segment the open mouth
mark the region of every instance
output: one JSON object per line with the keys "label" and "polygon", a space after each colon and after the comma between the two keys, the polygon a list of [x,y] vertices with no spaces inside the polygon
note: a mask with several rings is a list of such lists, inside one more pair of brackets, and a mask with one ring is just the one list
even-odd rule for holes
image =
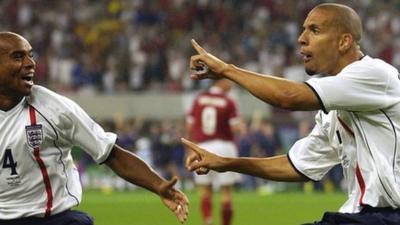
{"label": "open mouth", "polygon": [[312,59],[312,55],[309,53],[307,53],[301,52],[302,58],[304,62],[307,62],[311,60]]}
{"label": "open mouth", "polygon": [[21,79],[26,83],[30,85],[33,85],[33,73],[28,74],[23,76],[22,77]]}
{"label": "open mouth", "polygon": [[22,79],[26,81],[32,81],[34,79],[31,77],[23,77]]}

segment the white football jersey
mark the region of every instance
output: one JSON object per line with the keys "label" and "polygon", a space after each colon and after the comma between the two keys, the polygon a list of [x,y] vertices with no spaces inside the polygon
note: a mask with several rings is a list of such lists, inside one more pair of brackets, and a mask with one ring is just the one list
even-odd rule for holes
{"label": "white football jersey", "polygon": [[23,99],[19,104],[9,111],[0,111],[0,219],[10,219],[31,216],[43,217],[61,212],[79,204],[81,200],[82,191],[78,173],[71,156],[71,150],[73,146],[79,147],[89,154],[97,163],[103,163],[107,158],[116,140],[116,135],[112,133],[107,133],[96,123],[74,102],[43,87],[35,85],[32,89],[31,96]]}
{"label": "white football jersey", "polygon": [[340,163],[343,168],[348,190],[348,199],[341,208],[339,212],[354,213],[359,212],[365,204],[374,207],[391,207],[396,208],[400,207],[400,86],[399,73],[395,68],[381,60],[365,56],[364,58],[347,66],[338,75],[320,78],[313,78],[306,82],[316,93],[320,100],[322,108],[316,116],[316,125],[308,136],[296,142],[289,152],[289,157],[293,165],[300,173],[313,180],[319,180],[335,165]]}

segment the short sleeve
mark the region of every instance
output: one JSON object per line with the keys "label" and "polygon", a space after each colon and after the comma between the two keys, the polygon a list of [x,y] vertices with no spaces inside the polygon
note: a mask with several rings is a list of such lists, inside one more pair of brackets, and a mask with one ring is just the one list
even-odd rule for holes
{"label": "short sleeve", "polygon": [[64,114],[65,116],[65,121],[70,124],[70,129],[61,130],[65,137],[67,137],[71,143],[71,145],[79,147],[86,152],[99,164],[104,162],[108,157],[115,143],[116,143],[117,135],[113,133],[109,132],[105,132],[102,127],[89,117],[88,115],[81,107],[71,100],[64,97],[64,103],[66,104],[69,113]]}
{"label": "short sleeve", "polygon": [[317,123],[310,134],[306,137],[297,141],[290,149],[288,155],[290,161],[296,170],[303,175],[308,178],[314,181],[321,180],[328,171],[334,166],[340,163],[340,160],[337,153],[331,146],[329,143],[329,139],[328,137],[321,128],[320,121],[317,120]]}
{"label": "short sleeve", "polygon": [[103,163],[108,157],[116,141],[117,135],[113,133],[104,131],[102,127],[89,117],[89,116],[80,106],[70,99],[41,86],[35,85],[32,89],[32,93],[28,100],[35,108],[39,109],[49,120],[54,127],[58,137],[59,144],[66,147],[77,146],[86,152],[98,163]]}
{"label": "short sleeve", "polygon": [[374,60],[370,59],[371,63],[358,61],[343,69],[338,75],[320,78],[312,78],[306,82],[314,91],[316,93],[322,104],[322,108],[326,112],[332,110],[363,111],[369,111],[384,108],[392,104],[397,96],[390,94],[392,88],[390,85],[392,79],[397,76],[396,72],[388,70],[379,64],[373,64]]}

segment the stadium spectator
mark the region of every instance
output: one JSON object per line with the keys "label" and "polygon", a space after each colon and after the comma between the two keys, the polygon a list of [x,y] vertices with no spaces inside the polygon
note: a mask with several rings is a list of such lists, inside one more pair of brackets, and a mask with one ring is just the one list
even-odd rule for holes
{"label": "stadium spectator", "polygon": [[[238,151],[234,142],[234,132],[240,128],[241,121],[236,103],[228,94],[233,84],[230,80],[224,79],[216,80],[208,90],[199,94],[195,99],[187,116],[186,122],[187,137],[191,138],[201,146],[214,150],[216,154],[230,157],[234,157],[238,156]],[[238,174],[230,172],[222,173],[211,172],[204,176],[195,175],[194,179],[200,193],[200,208],[204,224],[209,225],[213,224],[212,206],[214,189],[220,189],[221,193],[221,216],[223,225],[230,225],[233,214],[232,193],[233,185],[238,179]],[[186,158],[191,158],[190,153]]]}
{"label": "stadium spectator", "polygon": [[11,225],[44,225],[57,224],[62,225],[93,224],[92,218],[83,212],[70,210],[80,203],[82,191],[78,173],[71,156],[71,151],[74,146],[81,148],[93,158],[99,164],[104,163],[120,176],[132,183],[143,187],[160,196],[162,202],[173,212],[180,222],[184,222],[187,218],[188,208],[188,201],[185,195],[173,187],[178,179],[165,180],[156,173],[145,163],[135,155],[115,144],[117,137],[114,133],[106,132],[96,123],[75,103],[69,99],[41,86],[34,85],[35,62],[33,58],[33,50],[29,42],[23,37],[15,33],[7,32],[0,32],[0,80],[1,154],[2,169],[0,175],[1,182],[0,203],[0,224]]}
{"label": "stadium spectator", "polygon": [[[192,79],[215,78],[229,78],[250,91],[253,95],[274,106],[291,110],[319,110],[315,118],[316,124],[310,134],[294,144],[287,155],[263,158],[242,158],[222,157],[204,150],[192,142],[183,139],[184,144],[195,153],[187,161],[188,168],[199,173],[204,173],[211,169],[221,172],[232,171],[249,174],[272,180],[287,181],[321,180],[335,165],[341,164],[347,181],[348,199],[337,213],[326,212],[320,222],[311,223],[315,225],[338,224],[400,224],[400,192],[398,188],[399,171],[398,136],[400,129],[400,83],[398,70],[382,60],[365,55],[361,50],[362,23],[360,17],[352,8],[342,4],[326,3],[315,6],[308,14],[303,25],[303,31],[298,39],[305,69],[309,75],[320,74],[324,77],[310,79],[305,84],[267,75],[263,75],[239,68],[232,64],[228,64],[207,52],[193,40],[192,43],[197,52],[190,60],[190,68],[196,71],[191,74]],[[207,72],[197,72],[204,65],[208,66]]]}
{"label": "stadium spectator", "polygon": [[269,157],[277,155],[282,153],[282,148],[279,137],[274,124],[272,122],[268,121],[262,121],[259,128],[253,135],[254,135],[255,143],[258,153],[259,157]]}
{"label": "stadium spectator", "polygon": [[[255,157],[270,157],[278,155],[283,153],[283,151],[281,143],[278,132],[275,126],[271,121],[264,120],[260,122],[258,129],[253,132],[253,141],[255,153],[251,156]],[[257,186],[259,187],[258,191],[262,193],[269,193],[274,192],[275,188],[275,182],[268,181],[261,179],[257,178]]]}
{"label": "stadium spectator", "polygon": [[[87,82],[74,89],[72,87],[72,69],[76,65],[84,65],[84,58],[80,57],[83,48],[97,65],[89,65],[88,71],[98,71],[96,67],[101,67],[97,82],[108,76],[107,70],[108,58],[115,58],[117,63],[116,67],[117,73],[113,84],[106,82],[99,86],[93,86],[99,91],[114,89],[117,93],[127,91],[158,90],[169,91],[201,89],[181,74],[188,73],[187,68],[180,74],[173,70],[180,70],[178,57],[189,58],[191,49],[187,44],[188,39],[195,36],[208,43],[214,42],[212,46],[235,46],[233,51],[225,52],[226,58],[245,67],[252,64],[257,72],[267,73],[271,71],[278,71],[282,64],[289,66],[299,64],[289,60],[290,54],[294,51],[301,21],[305,16],[307,11],[320,1],[311,0],[293,1],[270,0],[266,1],[192,1],[188,0],[170,1],[136,1],[124,0],[102,1],[75,0],[69,1],[33,1],[21,0],[17,1],[5,0],[0,2],[0,10],[3,16],[0,25],[1,30],[10,30],[22,34],[30,40],[33,46],[37,47],[37,56],[48,59],[38,60],[38,66],[45,72],[42,83],[63,92],[80,91],[78,89],[93,88],[92,83]],[[352,1],[348,3],[358,10],[365,23],[363,46],[366,53],[372,55],[382,54],[388,61],[398,67],[394,43],[390,37],[398,37],[400,33],[399,24],[400,18],[398,1]],[[159,46],[161,36],[161,49],[149,50],[149,46]],[[159,71],[167,74],[152,74],[152,71]],[[161,58],[166,58],[165,62],[159,62]],[[144,71],[151,76],[144,76]],[[62,68],[62,75],[58,72]]]}
{"label": "stadium spectator", "polygon": [[[256,156],[254,145],[254,138],[250,129],[245,122],[240,125],[239,133],[236,136],[236,141],[238,148],[238,156],[241,157],[249,157]],[[256,179],[255,177],[247,175],[242,175],[244,176],[241,176],[240,184],[240,188],[242,188],[250,190],[255,190],[257,186]]]}
{"label": "stadium spectator", "polygon": [[175,176],[179,178],[179,172],[177,166],[174,161],[174,155],[176,139],[174,134],[173,125],[170,120],[163,120],[158,123],[154,122],[151,126],[151,143],[152,153],[154,161],[154,165],[156,169],[163,177],[170,178]]}

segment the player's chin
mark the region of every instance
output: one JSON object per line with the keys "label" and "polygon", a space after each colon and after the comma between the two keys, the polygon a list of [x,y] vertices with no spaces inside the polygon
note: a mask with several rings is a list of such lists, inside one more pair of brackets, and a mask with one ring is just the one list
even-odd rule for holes
{"label": "player's chin", "polygon": [[32,88],[31,87],[29,88],[24,89],[21,93],[22,95],[27,96],[31,95]]}
{"label": "player's chin", "polygon": [[32,88],[31,87],[27,88],[29,87],[23,87],[25,88],[20,88],[15,91],[14,94],[16,96],[30,96],[32,91]]}
{"label": "player's chin", "polygon": [[22,83],[18,89],[18,91],[21,95],[28,96],[31,94],[32,88],[34,84],[33,82],[26,82]]}
{"label": "player's chin", "polygon": [[307,67],[305,67],[305,72],[310,76],[317,74],[317,71],[314,69]]}

